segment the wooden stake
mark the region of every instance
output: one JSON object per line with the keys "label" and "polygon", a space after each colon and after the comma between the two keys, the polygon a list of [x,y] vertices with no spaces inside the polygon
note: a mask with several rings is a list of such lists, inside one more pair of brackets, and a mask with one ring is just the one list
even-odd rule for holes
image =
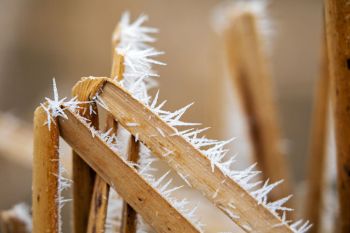
{"label": "wooden stake", "polygon": [[[257,204],[256,200],[236,183],[231,179],[227,178],[216,166],[212,172],[211,163],[207,157],[206,157],[183,138],[177,135],[175,129],[167,124],[144,105],[132,97],[128,92],[123,89],[116,83],[106,78],[84,78],[74,87],[77,88],[92,86],[94,90],[102,90],[99,96],[116,120],[134,136],[138,135],[139,140],[149,148],[155,155],[169,164],[169,166],[182,174],[188,176],[188,180],[193,186],[200,191],[229,217],[243,229],[259,230],[259,232],[291,232],[291,230],[287,225],[282,225],[279,219],[263,206]],[[138,123],[137,127],[127,125],[131,122]],[[236,214],[241,217],[237,218],[232,213]]]}
{"label": "wooden stake", "polygon": [[68,110],[64,110],[69,119],[58,118],[60,131],[63,138],[103,179],[117,191],[119,195],[133,207],[144,219],[148,223],[158,232],[179,232],[198,233],[197,229],[175,209],[155,190],[118,154],[113,151],[97,136],[93,137],[90,130],[87,125],[76,117],[76,115]]}
{"label": "wooden stake", "polygon": [[[123,204],[122,217],[121,229],[121,233],[135,233],[137,228],[137,224],[136,220],[137,218],[137,214],[133,208],[126,202],[124,200]],[[138,141],[136,141],[134,136],[131,136],[130,141],[129,139],[128,156],[128,160],[135,163],[138,161],[139,157],[139,149],[140,145]]]}
{"label": "wooden stake", "polygon": [[73,151],[73,218],[74,220],[73,225],[75,233],[86,233],[87,231],[88,220],[89,218],[90,205],[92,198],[95,176],[95,172],[85,163],[75,151]]}
{"label": "wooden stake", "polygon": [[306,204],[305,213],[305,218],[309,220],[314,226],[309,231],[315,233],[320,231],[321,212],[324,188],[325,162],[327,154],[328,124],[328,118],[330,94],[330,82],[326,44],[324,42],[321,68],[321,74],[315,96],[314,100],[313,121],[311,136],[310,157],[308,167],[308,191],[305,206]]}
{"label": "wooden stake", "polygon": [[[117,53],[116,49],[120,41],[120,37],[119,33],[120,29],[118,24],[113,33],[112,42],[112,48],[113,59],[112,64],[111,79],[117,78],[117,81],[122,81],[125,69],[124,62],[124,56]],[[130,205],[128,205],[124,200],[123,204],[122,215],[121,220],[122,220],[120,232],[123,233],[136,233],[137,226],[136,221],[137,215]],[[131,136],[129,140],[129,145],[127,154],[128,156],[128,160],[135,163],[139,160],[139,143],[135,141],[135,137]],[[113,121],[117,124],[111,114],[108,115],[106,120]]]}
{"label": "wooden stake", "polygon": [[107,211],[108,201],[109,189],[109,185],[98,175],[96,175],[96,179],[95,180],[93,193],[90,208],[89,218],[88,222],[87,233],[95,233],[99,232],[103,233],[105,229],[105,223]]}
{"label": "wooden stake", "polygon": [[45,123],[47,119],[46,113],[42,107],[38,107],[34,113],[34,137],[33,170],[32,198],[33,218],[33,233],[41,233],[46,232],[55,233],[59,233],[59,210],[58,201],[59,193],[58,189],[59,159],[58,149],[59,145],[59,131],[56,123],[51,123],[50,130]]}
{"label": "wooden stake", "polygon": [[275,100],[273,94],[271,77],[263,44],[260,37],[257,26],[256,17],[253,13],[247,12],[242,12],[238,8],[235,13],[233,12],[230,20],[230,24],[224,32],[229,67],[233,81],[240,97],[240,101],[248,123],[249,133],[253,147],[254,156],[258,163],[259,168],[261,169],[265,180],[269,178],[272,183],[283,179],[284,181],[279,187],[270,193],[271,200],[277,200],[287,196],[292,193],[291,183],[286,158],[282,151],[280,129],[278,120]]}
{"label": "wooden stake", "polygon": [[[102,182],[96,180],[96,174],[75,151],[73,151],[73,205],[74,233],[87,233],[89,228],[91,231],[91,222],[89,225],[89,220],[95,216],[95,213],[99,213],[101,210],[95,212],[95,209],[90,206],[96,206],[94,202],[98,196],[104,196],[104,193],[97,194],[93,194],[95,189],[94,184],[98,185]],[[93,117],[87,113],[83,116],[91,120],[93,125],[98,129],[98,117]],[[75,93],[73,93],[74,96],[78,96],[79,100],[81,100],[82,96]],[[105,206],[101,203],[101,207]],[[98,108],[95,108],[96,113]],[[103,198],[102,201],[106,201]],[[96,224],[99,226],[101,224]],[[88,216],[93,215],[90,217]]]}
{"label": "wooden stake", "polygon": [[337,157],[338,179],[338,186],[340,209],[340,229],[342,233],[350,232],[350,147],[350,64],[350,4],[349,0],[325,0],[326,30],[328,51],[330,66],[330,71],[332,82],[334,81],[334,111]]}

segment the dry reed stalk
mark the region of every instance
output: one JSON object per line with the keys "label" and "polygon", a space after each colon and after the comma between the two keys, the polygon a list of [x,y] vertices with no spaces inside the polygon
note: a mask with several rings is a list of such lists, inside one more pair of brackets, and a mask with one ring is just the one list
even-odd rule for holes
{"label": "dry reed stalk", "polygon": [[[117,78],[115,79],[120,82],[123,78],[123,75],[125,70],[124,61],[124,56],[120,54],[115,50],[117,47],[120,41],[119,28],[119,24],[114,31],[112,39],[112,44],[113,52],[112,50],[113,58],[112,64],[111,79]],[[120,233],[136,233],[136,224],[137,214],[133,209],[128,203],[124,201],[123,204],[121,219],[121,226]],[[138,162],[139,156],[139,143],[135,141],[135,137],[131,136],[129,139],[128,151],[127,152],[128,160],[134,163]],[[113,121],[117,126],[117,123],[111,114],[107,114],[107,121]]]}
{"label": "dry reed stalk", "polygon": [[46,232],[55,233],[59,233],[59,207],[58,203],[59,191],[59,183],[58,179],[59,169],[59,156],[58,152],[59,142],[59,130],[55,122],[50,125],[50,129],[45,124],[47,117],[46,113],[42,107],[38,107],[35,111],[34,116],[34,138],[33,171],[32,197],[33,233],[41,233]]}
{"label": "dry reed stalk", "polygon": [[87,229],[87,233],[94,233],[99,232],[103,233],[105,229],[105,223],[108,203],[109,187],[109,185],[98,175],[96,175],[91,203]]}
{"label": "dry reed stalk", "polygon": [[[136,220],[137,218],[137,214],[133,208],[126,202],[124,200],[123,204],[122,215],[121,229],[120,233],[135,233],[137,228]],[[134,163],[138,161],[139,157],[139,149],[140,145],[138,141],[136,141],[134,136],[132,136],[129,141],[128,150],[128,161],[134,162]]]}
{"label": "dry reed stalk", "polygon": [[350,232],[350,148],[350,63],[350,0],[326,0],[325,3],[326,28],[327,42],[330,66],[330,71],[332,82],[334,82],[334,89],[333,93],[335,128],[337,154],[338,182],[338,187],[340,207],[340,232]]}
{"label": "dry reed stalk", "polygon": [[[91,207],[94,201],[98,195],[94,194],[94,185],[100,182],[96,182],[96,175],[92,168],[91,169],[87,163],[73,150],[73,225],[74,233],[86,233],[88,229]],[[93,117],[86,113],[84,117],[91,119],[93,125],[98,128],[98,117]],[[74,92],[73,95],[83,99],[81,95],[77,95]],[[94,111],[97,111],[96,107]]]}
{"label": "dry reed stalk", "polygon": [[[76,177],[80,181],[74,179],[74,194],[79,195],[84,195],[85,197],[82,201],[78,200],[74,200],[74,212],[77,222],[74,226],[76,231],[81,232],[83,231],[89,233],[100,232],[104,232],[107,211],[109,190],[109,185],[90,168],[80,156],[75,152],[73,153],[75,164],[73,164],[73,178]],[[98,129],[99,127],[98,113],[96,105],[92,106],[94,114],[85,110],[81,111],[85,118],[90,120],[95,128]],[[81,93],[73,91],[73,95],[76,96],[79,101],[85,101],[89,93]],[[79,209],[75,206],[78,204],[80,208],[82,204],[87,204],[82,211],[87,211],[84,213],[79,213]],[[89,193],[81,193],[80,188],[84,188]],[[80,182],[76,185],[76,181]],[[74,195],[74,199],[78,196]],[[77,169],[74,169],[75,165]]]}
{"label": "dry reed stalk", "polygon": [[133,207],[144,219],[148,223],[158,232],[179,232],[198,233],[198,230],[184,217],[149,184],[141,177],[133,167],[118,154],[111,149],[101,138],[92,135],[89,126],[73,113],[68,110],[64,110],[69,119],[58,118],[60,133],[63,138],[97,173],[100,176],[110,185],[115,188],[119,195]]}
{"label": "dry reed stalk", "polygon": [[[84,78],[73,88],[78,89],[91,89],[90,93],[96,93],[101,90],[99,97],[117,121],[133,135],[138,137],[140,141],[144,144],[158,157],[168,163],[170,167],[182,174],[188,176],[188,180],[194,188],[198,189],[233,221],[239,225],[242,229],[259,229],[260,232],[293,232],[288,225],[281,224],[281,220],[262,205],[257,204],[256,200],[234,181],[226,176],[215,164],[215,170],[212,170],[212,165],[209,159],[183,138],[177,134],[174,128],[170,126],[162,120],[147,107],[135,99],[126,91],[114,82],[104,78]],[[137,127],[128,125],[131,122],[138,123]],[[240,216],[238,219],[235,214]]]}
{"label": "dry reed stalk", "polygon": [[323,200],[325,172],[324,172],[327,153],[328,125],[328,118],[330,95],[330,79],[328,65],[328,59],[326,45],[324,42],[322,50],[322,56],[321,71],[314,99],[313,122],[311,134],[310,154],[308,168],[308,191],[305,204],[306,206],[304,213],[306,219],[313,223],[313,226],[310,230],[310,232],[319,232],[320,228],[322,201]]}
{"label": "dry reed stalk", "polygon": [[236,88],[240,97],[239,99],[248,123],[249,133],[253,148],[253,153],[264,176],[264,179],[269,179],[273,182],[283,179],[284,181],[278,189],[274,189],[269,196],[273,201],[288,196],[292,191],[292,185],[288,171],[286,158],[282,151],[280,128],[278,122],[277,111],[272,89],[272,85],[269,68],[267,64],[267,58],[264,52],[264,47],[258,31],[256,17],[253,13],[247,12],[237,12],[229,17],[230,23],[224,31],[224,35],[230,72]]}

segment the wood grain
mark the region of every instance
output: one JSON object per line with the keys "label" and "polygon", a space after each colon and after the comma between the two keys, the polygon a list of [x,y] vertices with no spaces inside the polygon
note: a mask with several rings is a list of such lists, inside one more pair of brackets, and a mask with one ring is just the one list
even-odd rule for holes
{"label": "wood grain", "polygon": [[45,123],[47,119],[46,113],[42,107],[38,107],[34,113],[34,137],[33,170],[32,197],[33,233],[41,233],[46,232],[55,233],[59,233],[59,207],[57,202],[59,195],[59,184],[58,180],[59,168],[59,155],[58,151],[59,143],[59,131],[56,123],[52,123],[49,130],[48,126]]}
{"label": "wood grain", "polygon": [[282,149],[282,142],[275,98],[272,86],[272,82],[265,48],[257,24],[257,17],[252,13],[243,11],[236,9],[237,12],[233,13],[229,19],[229,25],[224,32],[225,45],[228,62],[228,67],[244,113],[246,117],[254,156],[258,164],[259,169],[263,172],[264,179],[270,179],[271,183],[283,179],[284,181],[280,186],[269,194],[270,200],[277,200],[292,194],[292,183],[291,183],[287,159]]}
{"label": "wood grain", "polygon": [[93,137],[87,125],[78,119],[75,114],[65,110],[68,119],[58,118],[61,136],[84,160],[90,166],[112,187],[117,191],[119,195],[141,215],[147,223],[153,227],[158,232],[185,232],[191,233],[198,232],[196,228],[174,208],[155,190],[118,154],[113,151],[97,136]]}
{"label": "wood grain", "polygon": [[328,52],[330,65],[330,71],[332,82],[334,82],[333,92],[333,98],[336,142],[338,176],[338,186],[340,213],[340,231],[344,233],[350,231],[350,146],[350,61],[350,4],[349,0],[325,0],[326,31]]}
{"label": "wood grain", "polygon": [[[138,135],[139,140],[149,148],[155,155],[169,164],[173,169],[182,174],[188,175],[188,179],[192,186],[200,191],[229,217],[243,229],[249,228],[254,231],[263,232],[292,232],[288,226],[274,227],[276,224],[280,224],[280,220],[264,207],[260,205],[243,189],[235,182],[224,175],[216,166],[212,173],[211,164],[208,158],[206,157],[183,138],[177,135],[175,129],[171,127],[162,120],[144,105],[132,97],[130,94],[115,83],[109,80],[101,80],[101,82],[106,82],[99,96],[107,106],[110,112],[121,125],[134,135]],[[127,125],[131,122],[138,123],[140,126],[132,127]],[[241,217],[237,218],[230,213],[235,213]],[[163,156],[172,151],[171,155]],[[212,194],[217,193],[217,195]]]}

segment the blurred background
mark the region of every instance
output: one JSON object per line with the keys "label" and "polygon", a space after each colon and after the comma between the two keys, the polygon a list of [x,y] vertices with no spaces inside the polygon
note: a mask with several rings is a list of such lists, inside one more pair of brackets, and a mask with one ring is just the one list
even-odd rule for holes
{"label": "blurred background", "polygon": [[[233,150],[239,152],[240,157],[249,157],[250,150],[246,140],[246,133],[240,111],[236,104],[231,82],[225,71],[225,58],[223,42],[213,28],[213,11],[220,0],[146,0],[104,0],[49,1],[35,0],[0,0],[0,111],[7,114],[0,120],[3,136],[10,125],[7,117],[11,114],[26,123],[17,130],[31,129],[34,108],[46,97],[52,95],[52,77],[56,78],[60,96],[70,96],[71,87],[83,76],[109,76],[111,64],[111,34],[122,13],[129,10],[134,20],[141,12],[151,16],[148,25],[161,29],[155,47],[166,53],[158,59],[168,64],[163,67],[158,67],[161,99],[168,99],[168,109],[175,109],[194,101],[195,105],[187,114],[185,118],[212,127],[207,136],[222,139],[235,136],[237,140],[232,145]],[[269,54],[283,136],[287,149],[289,165],[296,182],[301,182],[305,177],[305,165],[307,157],[312,107],[312,99],[316,80],[319,76],[323,20],[322,0],[271,0],[267,10],[273,33],[267,39],[269,43]],[[31,150],[31,136],[27,135],[29,142],[11,138],[23,152],[23,157],[13,158],[10,152],[0,151],[0,209],[6,209],[21,201],[31,202],[31,176],[30,159],[26,153]]]}

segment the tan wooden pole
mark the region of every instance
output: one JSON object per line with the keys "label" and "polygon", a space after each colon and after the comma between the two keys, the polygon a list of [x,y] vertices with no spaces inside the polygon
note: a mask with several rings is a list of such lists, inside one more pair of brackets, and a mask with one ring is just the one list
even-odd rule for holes
{"label": "tan wooden pole", "polygon": [[342,233],[350,232],[350,19],[350,4],[349,0],[325,0],[326,31],[330,68],[331,79],[334,83],[333,98],[336,142],[338,177],[338,186],[340,209],[340,229]]}
{"label": "tan wooden pole", "polygon": [[224,32],[224,36],[228,61],[228,65],[235,88],[238,92],[239,100],[248,122],[248,127],[253,149],[254,157],[263,173],[264,179],[269,179],[273,182],[283,179],[284,181],[279,188],[272,191],[270,196],[271,200],[277,200],[292,194],[292,184],[290,177],[287,160],[281,146],[281,134],[277,114],[276,105],[272,88],[272,82],[271,78],[264,46],[257,27],[257,18],[252,12],[242,12],[238,9],[229,16],[229,23]]}
{"label": "tan wooden pole", "polygon": [[311,136],[310,154],[308,168],[308,187],[305,205],[305,210],[304,212],[305,218],[312,222],[313,226],[310,230],[310,232],[318,233],[320,229],[321,213],[324,188],[325,174],[325,165],[327,153],[328,125],[329,115],[328,117],[330,98],[330,79],[328,65],[328,59],[326,45],[324,41],[322,52],[321,72],[314,98],[314,103],[313,118]]}
{"label": "tan wooden pole", "polygon": [[45,111],[42,107],[38,107],[35,111],[34,116],[34,142],[33,165],[32,203],[33,221],[33,233],[41,233],[46,232],[55,233],[59,233],[59,207],[58,203],[59,191],[59,183],[58,179],[59,169],[59,155],[58,151],[59,141],[59,131],[56,123],[51,123],[50,130],[46,124],[47,116]]}

